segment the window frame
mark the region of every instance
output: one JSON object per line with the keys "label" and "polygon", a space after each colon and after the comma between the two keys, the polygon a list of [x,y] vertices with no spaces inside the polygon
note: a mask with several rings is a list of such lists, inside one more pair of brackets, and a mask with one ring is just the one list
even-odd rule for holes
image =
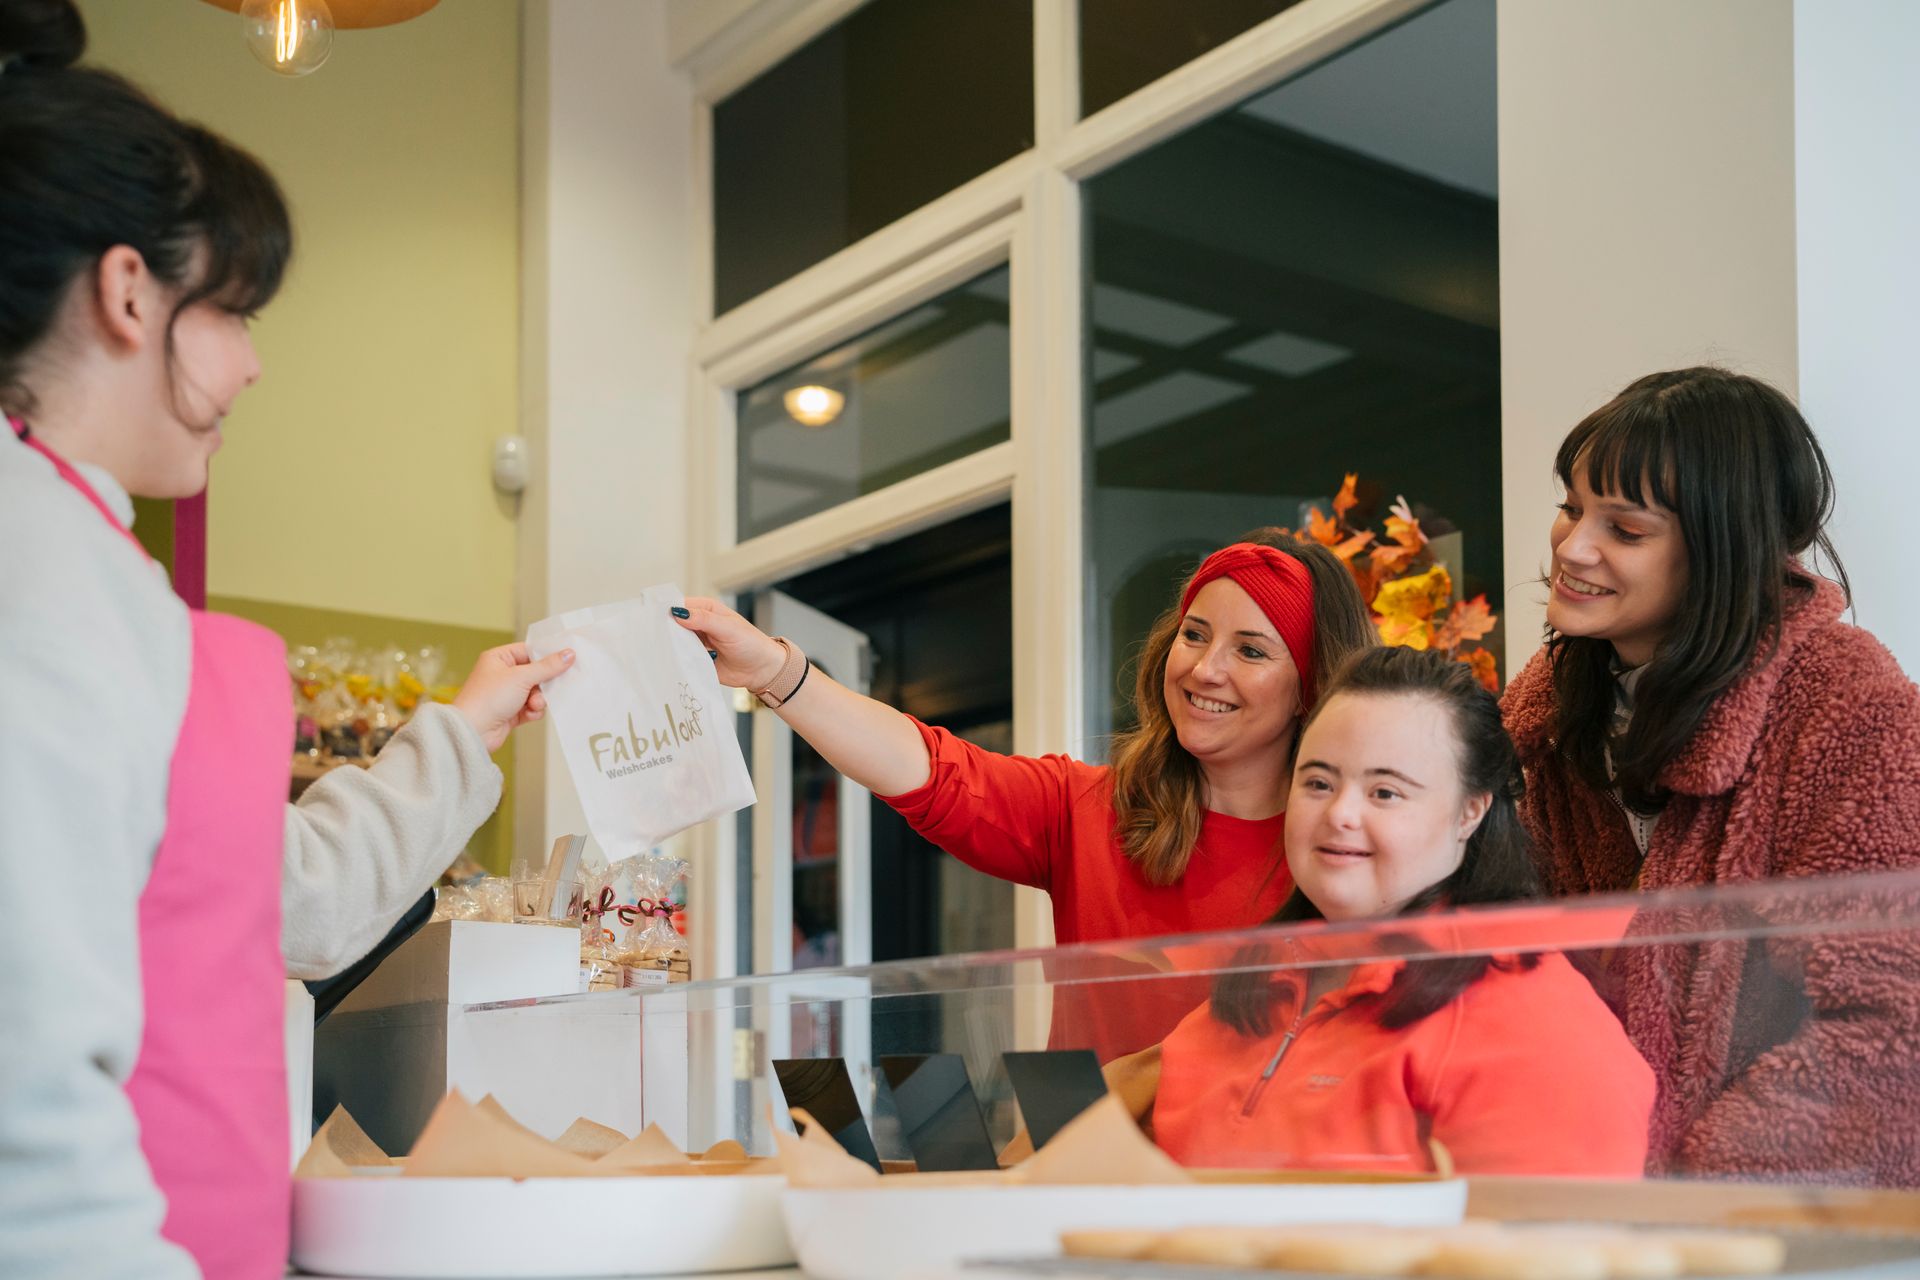
{"label": "window frame", "polygon": [[[1085,646],[1091,634],[1085,588],[1085,237],[1081,183],[1426,8],[1433,0],[1305,0],[1084,119],[1079,117],[1078,0],[1034,0],[1035,146],[722,315],[713,315],[712,116],[714,104],[859,8],[867,0],[736,0],[729,19],[691,16],[706,0],[682,0],[670,21],[689,46],[677,49],[694,90],[693,173],[696,337],[690,362],[689,483],[691,581],[700,589],[732,594],[772,585],[795,573],[1011,497],[1013,530],[1014,748],[1021,754],[1084,753]],[[735,396],[755,383],[1002,264],[1010,266],[1011,438],[1006,441],[750,540],[738,539]],[[735,825],[711,824],[697,837],[696,863],[712,870],[693,906],[705,976],[733,977]],[[1052,944],[1047,895],[1021,886],[1015,893],[1015,939],[1022,949]]]}

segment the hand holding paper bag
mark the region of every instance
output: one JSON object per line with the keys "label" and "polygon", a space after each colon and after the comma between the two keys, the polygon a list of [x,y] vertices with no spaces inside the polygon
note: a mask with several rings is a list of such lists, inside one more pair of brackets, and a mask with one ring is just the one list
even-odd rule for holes
{"label": "hand holding paper bag", "polygon": [[573,666],[541,687],[593,834],[611,861],[640,853],[681,830],[752,804],[755,796],[712,663],[696,637],[672,623],[668,610],[684,600],[676,586],[650,587],[639,599],[581,609],[537,622],[528,630],[527,647],[535,661],[569,647],[576,654]]}

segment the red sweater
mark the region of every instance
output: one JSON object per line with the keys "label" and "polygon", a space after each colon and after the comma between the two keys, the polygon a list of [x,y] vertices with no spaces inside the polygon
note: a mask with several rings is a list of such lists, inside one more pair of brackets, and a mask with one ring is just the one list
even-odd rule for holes
{"label": "red sweater", "polygon": [[[1378,1020],[1379,1003],[1407,961],[1363,963],[1342,989],[1328,993],[1302,1018],[1303,983],[1292,973],[1276,978],[1272,1030],[1267,1036],[1241,1036],[1204,1006],[1193,1011],[1165,1041],[1152,1117],[1155,1141],[1183,1164],[1196,1167],[1299,1168],[1421,1173],[1433,1170],[1428,1136],[1445,1144],[1460,1173],[1638,1177],[1644,1164],[1654,1091],[1652,1073],[1593,989],[1560,955],[1547,954],[1532,969],[1492,967],[1443,1008],[1408,1026],[1387,1030]],[[1270,1079],[1261,1076],[1288,1034],[1293,1035]]]}
{"label": "red sweater", "polygon": [[[1612,798],[1573,776],[1554,747],[1555,705],[1551,670],[1543,650],[1508,687],[1502,709],[1528,777],[1522,814],[1536,842],[1546,885],[1556,895],[1658,889],[1920,868],[1920,691],[1872,635],[1838,621],[1844,603],[1837,586],[1826,583],[1788,615],[1773,656],[1760,659],[1718,699],[1660,781],[1675,793],[1655,827],[1644,862]],[[1920,940],[1910,932],[1862,932],[1846,921],[1805,921],[1785,891],[1767,919],[1816,927],[1751,946],[1743,940],[1621,948],[1602,982],[1661,1085],[1651,1133],[1650,1172],[1920,1186],[1920,980]],[[1880,905],[1862,894],[1859,914],[1871,919]],[[1664,928],[1681,922],[1663,912]]]}
{"label": "red sweater", "polygon": [[[1115,839],[1110,770],[1057,755],[1032,757],[1001,756],[917,721],[931,759],[931,777],[920,789],[884,799],[924,838],[986,874],[1045,890],[1051,897],[1056,939],[1061,944],[1244,928],[1267,920],[1293,886],[1280,852],[1283,815],[1255,821],[1208,812],[1186,873],[1174,885],[1156,886],[1143,877]],[[1144,981],[1057,986],[1054,994],[1053,1043],[1056,1048],[1091,1047],[1105,1060],[1155,1044],[1210,990],[1206,978],[1156,978]],[[1103,977],[1124,971],[1118,963],[1103,966]]]}

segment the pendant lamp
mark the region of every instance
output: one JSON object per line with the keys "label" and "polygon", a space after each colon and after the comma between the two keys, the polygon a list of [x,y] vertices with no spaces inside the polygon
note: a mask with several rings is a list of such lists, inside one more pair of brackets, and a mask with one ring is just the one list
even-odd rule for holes
{"label": "pendant lamp", "polygon": [[271,70],[290,77],[305,76],[323,64],[330,53],[335,29],[361,29],[392,25],[415,17],[438,4],[438,0],[203,0],[209,4],[240,15],[247,45],[256,58]]}

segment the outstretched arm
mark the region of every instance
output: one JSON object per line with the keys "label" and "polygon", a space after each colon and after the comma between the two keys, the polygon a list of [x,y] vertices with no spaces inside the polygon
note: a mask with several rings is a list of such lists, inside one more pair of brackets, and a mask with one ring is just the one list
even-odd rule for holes
{"label": "outstretched arm", "polygon": [[[879,796],[893,796],[916,790],[928,781],[931,760],[919,730],[908,716],[885,704],[847,688],[815,668],[792,699],[775,712],[840,772]],[[685,602],[686,618],[674,615],[680,626],[697,633],[715,658],[721,683],[758,692],[778,676],[788,651],[737,612],[710,598],[692,597]]]}
{"label": "outstretched arm", "polygon": [[509,644],[483,652],[451,707],[426,702],[367,769],[335,769],[286,809],[282,885],[282,948],[289,976],[307,979],[332,977],[367,953],[444,870],[498,804],[503,777],[490,758],[516,726],[542,718],[546,702],[537,684],[560,674],[571,663],[571,650],[531,662],[523,644]]}

